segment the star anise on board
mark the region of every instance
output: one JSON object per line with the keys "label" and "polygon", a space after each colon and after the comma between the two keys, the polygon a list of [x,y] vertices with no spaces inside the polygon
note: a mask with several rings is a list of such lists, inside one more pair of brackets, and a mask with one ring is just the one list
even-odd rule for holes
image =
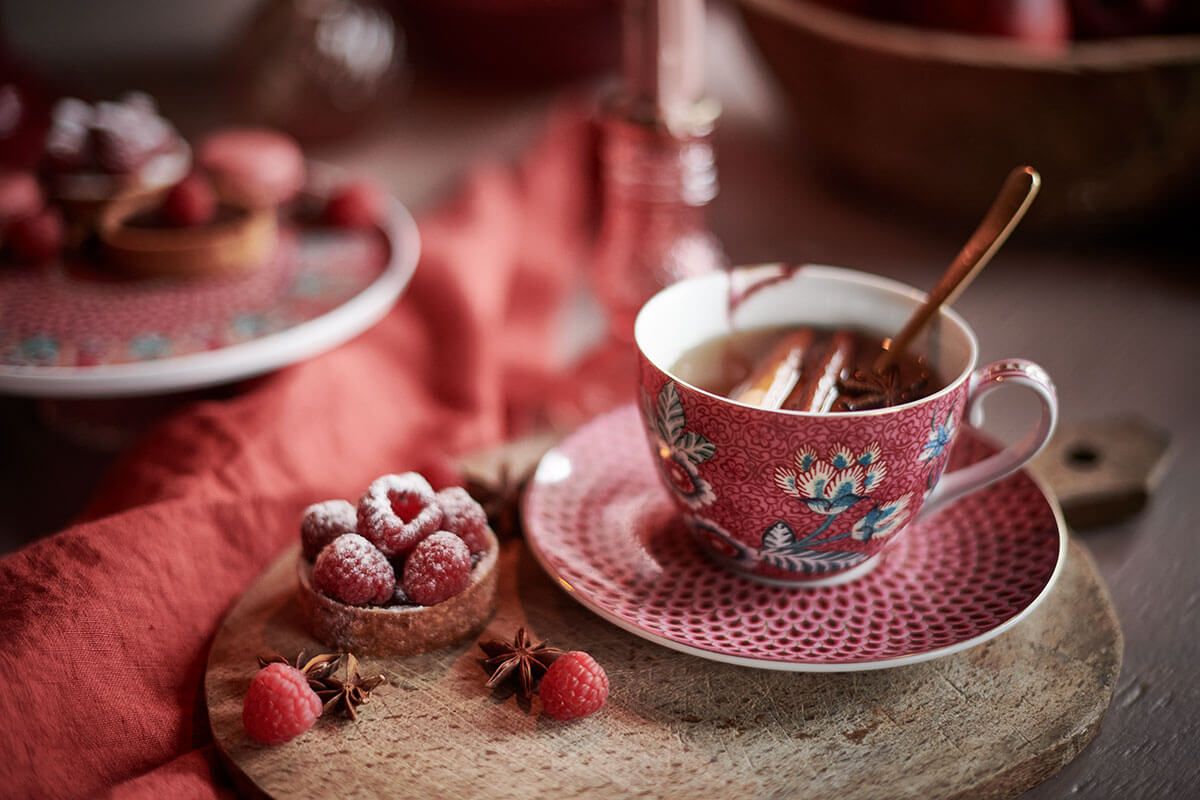
{"label": "star anise on board", "polygon": [[357,718],[357,707],[369,701],[371,692],[386,681],[386,677],[381,674],[365,677],[359,674],[357,658],[351,653],[347,653],[345,657],[344,678],[339,678],[333,673],[324,678],[320,688],[315,687],[317,695],[324,701],[323,713],[334,711],[341,713],[354,722]]}
{"label": "star anise on board", "polygon": [[273,663],[282,663],[295,668],[304,674],[314,691],[324,687],[324,681],[336,670],[342,655],[334,653],[319,654],[305,661],[305,651],[301,650],[293,663],[279,654],[257,657],[258,663],[261,668]]}
{"label": "star anise on board", "polygon": [[868,370],[855,370],[852,375],[843,374],[838,381],[839,403],[848,411],[860,411],[894,406],[916,399],[927,384],[929,379],[928,374],[922,374],[914,381],[906,385],[900,382],[900,369],[894,365],[879,372]]}
{"label": "star anise on board", "polygon": [[465,482],[465,487],[469,494],[483,507],[491,528],[500,539],[512,538],[520,535],[520,501],[522,492],[533,472],[532,467],[517,475],[508,463],[503,463],[499,468],[494,478],[489,479],[478,476],[468,476]]}
{"label": "star anise on board", "polygon": [[564,651],[549,646],[544,642],[534,642],[524,627],[519,627],[512,641],[492,640],[480,643],[480,648],[488,657],[482,662],[490,677],[485,686],[494,689],[507,682],[515,683],[516,690],[525,698],[531,697],[538,681],[553,662]]}

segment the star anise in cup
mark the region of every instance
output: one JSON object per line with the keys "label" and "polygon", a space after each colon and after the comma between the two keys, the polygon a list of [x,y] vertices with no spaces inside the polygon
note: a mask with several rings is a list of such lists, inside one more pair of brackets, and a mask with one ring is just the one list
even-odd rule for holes
{"label": "star anise in cup", "polygon": [[332,673],[323,679],[321,687],[314,687],[317,694],[324,703],[323,713],[337,711],[354,722],[357,718],[357,707],[369,701],[371,692],[386,681],[386,677],[381,674],[365,677],[359,674],[357,658],[351,653],[347,653],[345,657],[344,679],[340,679]]}
{"label": "star anise in cup", "polygon": [[928,373],[922,372],[910,383],[902,383],[899,368],[893,365],[879,372],[871,370],[856,370],[851,374],[844,374],[838,378],[837,388],[841,398],[840,402],[847,411],[861,411],[889,407],[905,403],[917,398],[928,383],[929,379]]}
{"label": "star anise in cup", "polygon": [[491,676],[485,686],[494,689],[510,682],[524,699],[530,698],[538,682],[555,659],[564,652],[560,649],[549,646],[544,642],[533,642],[525,627],[519,627],[512,641],[491,640],[478,644],[487,657],[482,663]]}

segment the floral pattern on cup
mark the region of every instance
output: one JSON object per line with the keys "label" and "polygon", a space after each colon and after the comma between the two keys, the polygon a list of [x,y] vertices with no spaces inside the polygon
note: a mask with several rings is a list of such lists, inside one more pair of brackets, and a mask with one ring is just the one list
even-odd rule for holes
{"label": "floral pattern on cup", "polygon": [[887,472],[877,443],[873,443],[856,455],[850,448],[840,445],[823,459],[810,447],[797,453],[794,458],[795,469],[782,466],[776,470],[775,483],[787,494],[799,500],[810,511],[831,517],[826,524],[832,524],[836,516],[848,510],[879,488]]}
{"label": "floral pattern on cup", "polygon": [[779,520],[763,533],[760,554],[764,562],[777,568],[813,575],[845,569],[866,560],[866,553],[824,549],[830,544],[847,539],[868,542],[876,538],[885,538],[903,526],[911,515],[909,508],[911,492],[886,500],[875,499],[867,513],[842,530],[836,529],[838,519],[859,505],[872,500],[872,496],[885,482],[887,468],[878,443],[874,442],[859,452],[840,444],[822,458],[814,448],[806,448],[795,454],[792,466],[776,468],[775,483],[785,494],[798,500],[802,509],[824,519],[815,527],[799,535],[788,521]]}
{"label": "floral pattern on cup", "polygon": [[[865,561],[868,557],[867,553],[837,550],[816,550],[809,544],[824,545],[830,540],[819,540],[820,529],[798,538],[795,531],[787,522],[780,520],[763,533],[760,557],[763,562],[777,568],[807,575],[819,575],[847,569]],[[830,539],[845,538],[843,534]]]}
{"label": "floral pattern on cup", "polygon": [[[944,469],[965,402],[965,385],[933,402],[885,414],[788,418],[787,428],[762,427],[753,446],[762,455],[783,444],[784,459],[758,467],[748,458],[738,431],[761,412],[731,405],[672,380],[644,361],[640,409],[658,474],[679,504],[693,539],[712,557],[734,570],[772,581],[795,582],[828,578],[866,562],[913,520]],[[756,533],[737,528],[756,524]]]}
{"label": "floral pattern on cup", "polygon": [[925,484],[925,494],[931,493],[944,469],[946,461],[945,457],[957,431],[957,421],[953,413],[948,413],[940,418],[936,408],[931,417],[929,432],[918,456],[918,461],[930,465]]}
{"label": "floral pattern on cup", "polygon": [[[716,446],[703,435],[687,429],[687,422],[681,399],[673,382],[666,382],[660,390],[651,408],[646,409],[645,419],[653,421],[650,432],[656,446],[656,464],[669,488],[690,508],[697,509],[714,502],[715,495],[710,484],[699,474],[699,465],[711,459],[716,453]],[[643,403],[650,405],[648,395],[643,395]]]}
{"label": "floral pattern on cup", "polygon": [[953,440],[956,430],[956,421],[952,413],[947,413],[940,423],[937,412],[932,415],[930,432],[918,458],[922,462],[934,461],[942,457]]}

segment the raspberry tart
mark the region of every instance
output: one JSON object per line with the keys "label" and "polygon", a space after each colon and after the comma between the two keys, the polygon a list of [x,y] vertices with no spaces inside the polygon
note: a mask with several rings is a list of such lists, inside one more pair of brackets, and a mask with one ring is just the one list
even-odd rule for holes
{"label": "raspberry tart", "polygon": [[414,655],[454,644],[479,632],[495,608],[499,543],[481,510],[464,490],[435,493],[424,477],[416,473],[381,476],[368,487],[356,507],[342,499],[309,505],[300,526],[304,546],[297,563],[299,605],[311,633],[327,647],[374,655]]}
{"label": "raspberry tart", "polygon": [[274,209],[244,205],[233,199],[217,197],[199,176],[188,176],[165,193],[141,194],[122,198],[109,203],[99,215],[97,229],[108,263],[125,273],[147,277],[169,276],[190,277],[247,273],[266,264],[275,252],[278,241],[277,216]]}

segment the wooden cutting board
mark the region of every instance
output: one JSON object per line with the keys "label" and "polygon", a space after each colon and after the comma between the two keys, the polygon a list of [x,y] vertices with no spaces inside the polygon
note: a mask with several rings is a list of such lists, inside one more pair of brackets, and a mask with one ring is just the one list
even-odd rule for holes
{"label": "wooden cutting board", "polygon": [[223,623],[210,654],[205,686],[213,735],[243,792],[280,798],[338,797],[555,799],[565,797],[801,797],[806,799],[1011,797],[1047,778],[1075,756],[1092,738],[1111,699],[1122,657],[1122,638],[1111,603],[1087,553],[1072,542],[1062,578],[1042,606],[1013,630],[983,646],[942,660],[887,671],[843,674],[793,674],[729,666],[674,652],[639,639],[587,612],[551,582],[518,540],[502,552],[499,608],[486,633],[506,637],[521,623],[566,649],[587,649],[605,666],[613,687],[607,708],[591,718],[566,724],[529,715],[511,698],[500,702],[485,687],[474,641],[418,658],[363,659],[365,674],[384,672],[390,683],[377,691],[356,722],[322,719],[308,734],[279,747],[263,747],[248,740],[241,725],[242,700],[261,652],[319,651],[319,645],[304,632],[294,603],[296,550],[286,553],[250,588]]}

